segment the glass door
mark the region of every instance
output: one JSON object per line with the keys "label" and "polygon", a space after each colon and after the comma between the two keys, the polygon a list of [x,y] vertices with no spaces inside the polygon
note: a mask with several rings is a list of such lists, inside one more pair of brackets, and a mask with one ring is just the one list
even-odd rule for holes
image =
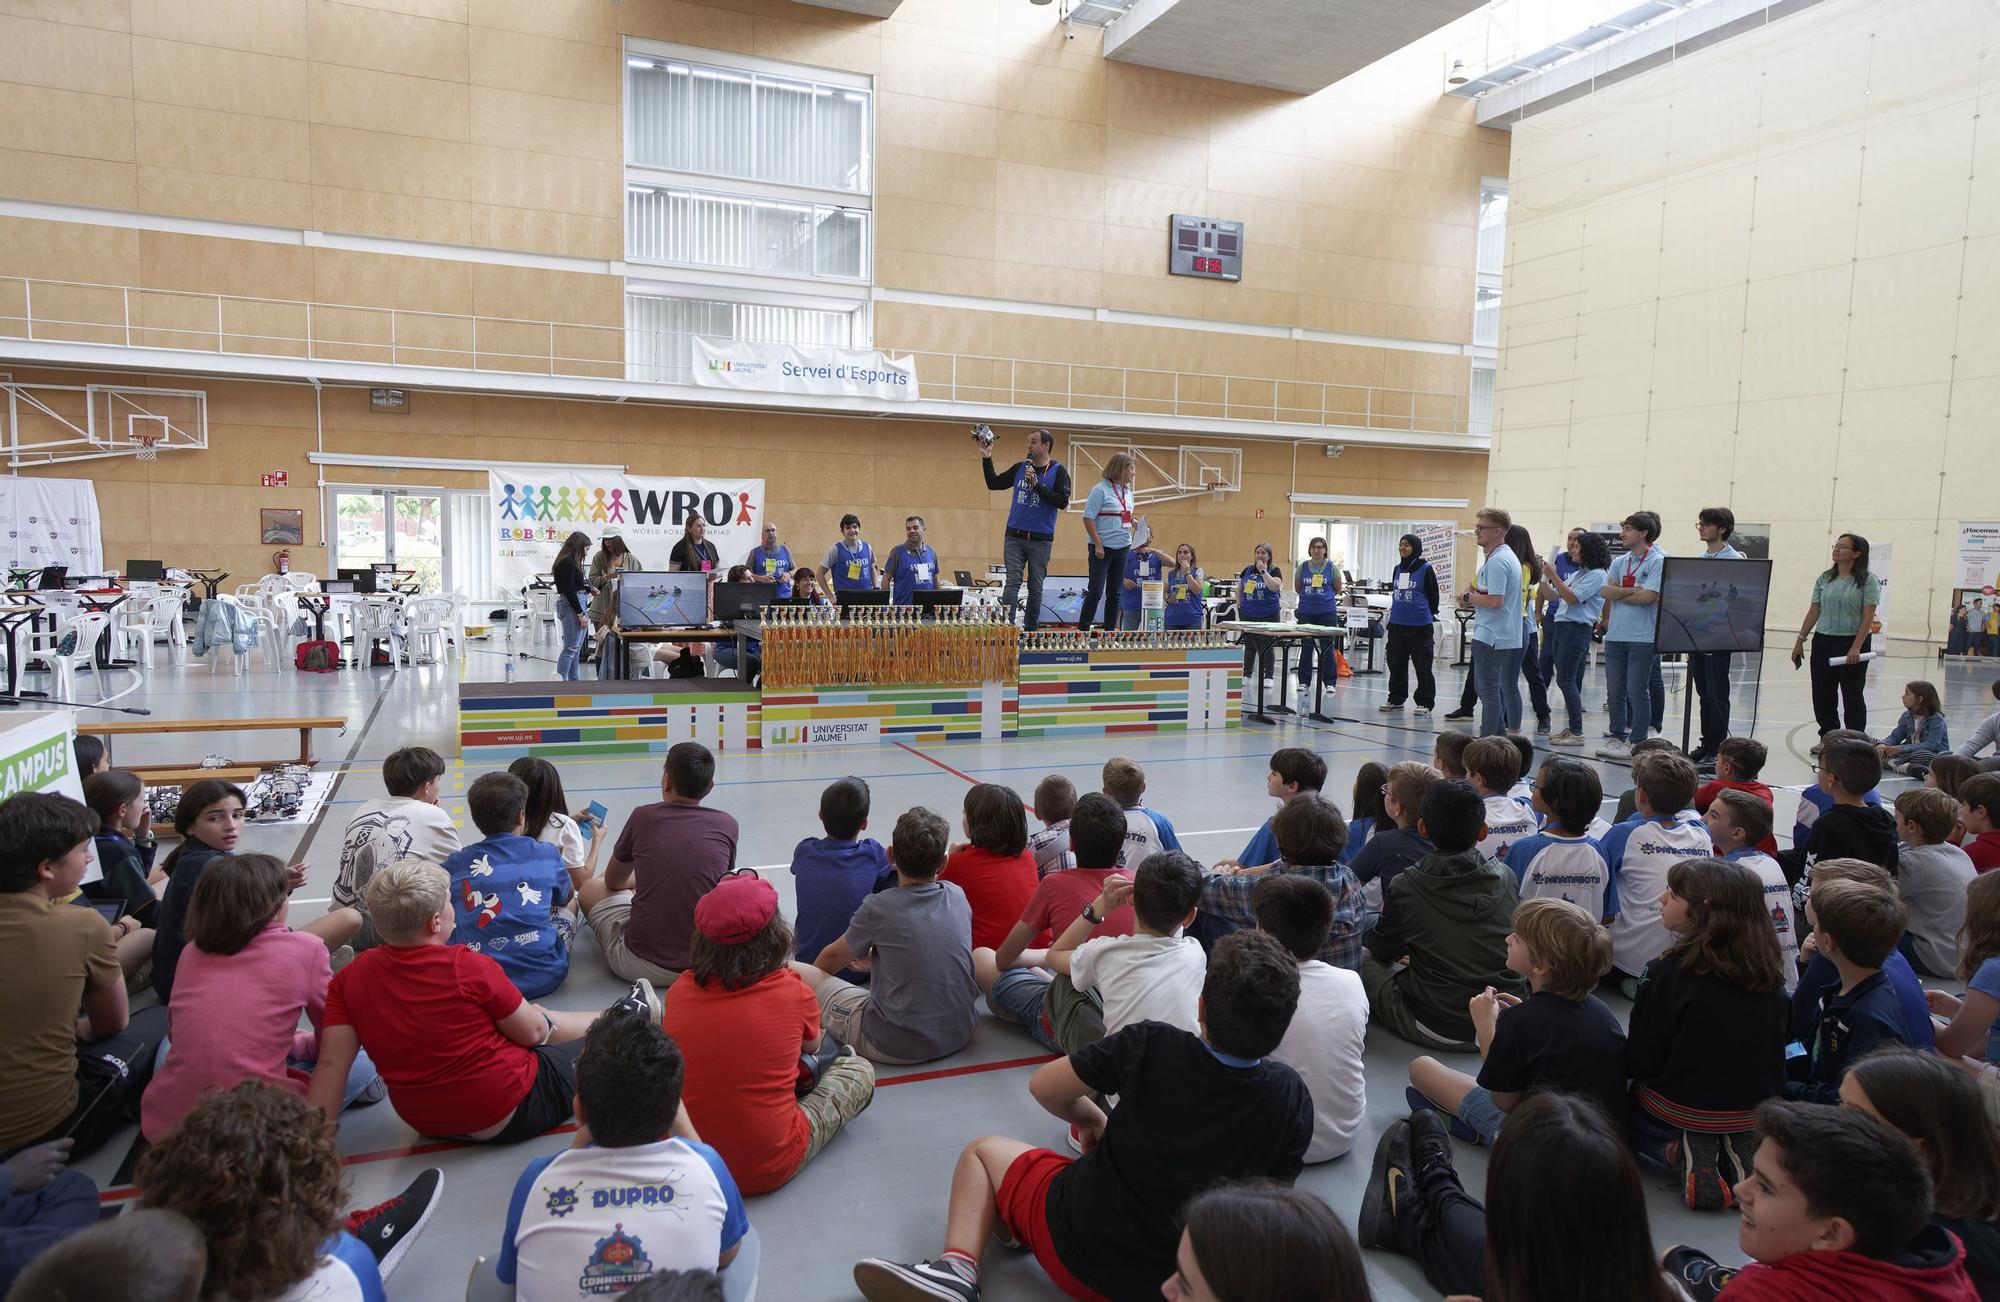
{"label": "glass door", "polygon": [[443,494],[435,491],[409,491],[390,489],[334,489],[332,495],[334,569],[359,569],[385,562],[412,573],[426,593],[445,591],[446,541]]}

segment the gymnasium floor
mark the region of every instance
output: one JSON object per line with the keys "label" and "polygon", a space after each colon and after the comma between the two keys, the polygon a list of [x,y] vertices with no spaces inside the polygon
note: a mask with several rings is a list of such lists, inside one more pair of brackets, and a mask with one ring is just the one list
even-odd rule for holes
{"label": "gymnasium floor", "polygon": [[[1435,722],[1377,714],[1386,679],[1362,676],[1342,684],[1327,712],[1358,721],[1205,735],[998,743],[722,755],[712,804],[736,815],[742,830],[738,862],[767,871],[791,913],[790,849],[801,836],[818,835],[817,796],[825,782],[852,773],[871,783],[879,839],[902,809],[923,803],[956,822],[968,781],[1001,781],[1028,795],[1045,773],[1064,771],[1082,792],[1096,789],[1102,760],[1120,752],[1147,768],[1149,804],[1168,814],[1190,852],[1206,863],[1235,855],[1274,805],[1264,794],[1268,755],[1277,745],[1313,744],[1331,766],[1327,792],[1345,809],[1359,763],[1429,757]],[[916,1068],[882,1068],[876,1102],[787,1188],[748,1203],[765,1245],[760,1296],[785,1302],[854,1297],[849,1265],[861,1255],[924,1258],[938,1250],[950,1169],[967,1139],[996,1132],[1061,1148],[1063,1128],[1029,1099],[1025,1079],[1044,1053],[1023,1031],[983,1018],[973,1044],[953,1058]],[[382,793],[379,762],[399,745],[428,744],[451,760],[446,803],[465,827],[464,786],[476,775],[455,763],[454,666],[229,676],[200,665],[156,668],[142,690],[122,700],[168,718],[345,712],[349,731],[320,741],[321,769],[341,776],[317,826],[249,829],[244,846],[310,862],[310,881],[294,900],[295,919],[325,908],[343,824],[359,802]],[[386,1199],[428,1164],[445,1169],[444,1203],[389,1285],[391,1299],[437,1302],[460,1297],[473,1258],[497,1251],[507,1198],[523,1164],[568,1142],[557,1135],[511,1149],[479,1149],[419,1140],[386,1104],[344,1115],[340,1135],[354,1206]],[[1773,751],[1764,779],[1775,787],[1808,782],[1812,729],[1806,676],[1774,655],[1764,657],[1761,699],[1743,657],[1737,657],[1737,730],[1757,711],[1755,734]],[[1368,1123],[1350,1155],[1306,1170],[1299,1185],[1321,1195],[1351,1226],[1381,1129],[1406,1112],[1403,1094],[1412,1047],[1378,1030],[1368,1040]],[[1870,676],[1871,721],[1878,735],[1893,725],[1903,682],[1919,676],[1939,683],[1954,737],[1963,737],[1989,709],[1994,666],[1911,655],[1874,662]],[[595,797],[609,806],[613,834],[633,807],[657,798],[659,762],[601,759],[562,766],[573,808]],[[1661,1178],[1648,1177],[1656,1246],[1687,1242],[1734,1260],[1736,1216],[1688,1213]],[[597,1009],[620,991],[581,928],[569,980],[550,1006]],[[1029,1259],[995,1251],[986,1262],[987,1297],[1001,1301],[1059,1296]],[[1413,1263],[1370,1252],[1368,1266],[1381,1302],[1435,1298]],[[80,1164],[115,1200],[129,1197],[130,1141],[119,1140]],[[252,756],[270,747],[269,737],[217,735],[207,749]],[[1485,1150],[1459,1145],[1459,1170],[1475,1194],[1484,1186]],[[116,751],[119,762],[145,762],[161,752],[128,738]],[[1669,735],[1679,739],[1680,678],[1669,672]],[[498,677],[498,658],[475,652],[468,664],[474,676]],[[1439,687],[1449,709],[1464,671],[1443,668]],[[1602,703],[1602,674],[1592,669],[1585,701]],[[1779,795],[1780,836],[1788,834],[1793,799]],[[1629,773],[1609,768],[1608,792],[1629,787]],[[1593,735],[1604,728],[1600,714],[1585,721]],[[1909,783],[1892,777],[1885,794]]]}

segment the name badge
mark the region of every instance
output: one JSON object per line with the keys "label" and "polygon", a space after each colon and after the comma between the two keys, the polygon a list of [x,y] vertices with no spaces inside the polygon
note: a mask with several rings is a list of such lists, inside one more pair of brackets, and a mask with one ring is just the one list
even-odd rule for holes
{"label": "name badge", "polygon": [[1313,574],[1309,576],[1309,587],[1317,590],[1324,587],[1325,576],[1322,574]]}
{"label": "name badge", "polygon": [[1410,587],[1410,574],[1406,571],[1401,571],[1396,574],[1394,585],[1397,589],[1406,589]]}
{"label": "name badge", "polygon": [[850,580],[857,580],[861,578],[861,563],[854,561],[849,561],[846,566],[846,577]]}
{"label": "name badge", "polygon": [[763,563],[764,572],[768,576],[773,576],[777,573],[778,563],[775,558],[766,558]]}
{"label": "name badge", "polygon": [[915,581],[919,583],[925,583],[932,580],[931,567],[928,563],[919,563],[914,566]]}

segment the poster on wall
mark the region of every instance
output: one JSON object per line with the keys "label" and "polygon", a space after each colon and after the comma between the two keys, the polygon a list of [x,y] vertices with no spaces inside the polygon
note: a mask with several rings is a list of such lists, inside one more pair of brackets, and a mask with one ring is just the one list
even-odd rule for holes
{"label": "poster on wall", "polygon": [[1880,586],[1880,597],[1875,611],[1874,626],[1883,636],[1891,636],[1890,614],[1892,593],[1892,579],[1894,564],[1894,542],[1877,542],[1872,544],[1869,559],[1869,572],[1877,578]]}
{"label": "poster on wall", "polygon": [[512,468],[489,468],[489,492],[493,524],[493,581],[500,588],[519,589],[537,575],[548,574],[565,539],[574,531],[585,532],[595,544],[610,533],[621,536],[642,569],[665,571],[672,547],[682,539],[689,517],[700,516],[724,567],[739,563],[759,541],[764,497],[763,479],[714,479],[636,476],[607,471]]}
{"label": "poster on wall", "polygon": [[4,549],[0,549],[5,564],[16,567],[66,566],[72,574],[98,574],[104,570],[99,513],[92,481],[15,476],[0,477],[0,534],[4,534]]}
{"label": "poster on wall", "polygon": [[895,401],[916,401],[919,395],[914,357],[892,358],[879,351],[798,347],[792,345],[695,337],[691,339],[693,384],[706,387],[819,396],[865,397]]}
{"label": "poster on wall", "polygon": [[1958,552],[1958,573],[1955,586],[1985,590],[2000,584],[2000,521],[1972,521],[1960,520],[1959,525]]}
{"label": "poster on wall", "polygon": [[1448,608],[1456,591],[1455,582],[1455,560],[1457,537],[1456,524],[1449,522],[1414,523],[1409,530],[1422,542],[1424,558],[1432,565],[1443,604]]}
{"label": "poster on wall", "polygon": [[[64,795],[82,804],[84,790],[74,762],[74,713],[67,710],[53,710],[24,715],[9,726],[0,727],[0,802],[24,792],[44,792]],[[102,875],[93,844],[86,850],[89,858],[83,881],[98,881]]]}

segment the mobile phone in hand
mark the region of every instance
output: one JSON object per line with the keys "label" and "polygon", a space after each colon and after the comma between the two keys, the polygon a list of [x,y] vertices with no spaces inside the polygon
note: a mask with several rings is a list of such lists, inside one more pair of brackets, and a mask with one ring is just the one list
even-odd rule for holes
{"label": "mobile phone in hand", "polygon": [[586,813],[591,816],[591,821],[581,825],[580,830],[587,839],[593,837],[595,828],[602,825],[608,813],[607,807],[598,801],[592,800],[586,808]]}

